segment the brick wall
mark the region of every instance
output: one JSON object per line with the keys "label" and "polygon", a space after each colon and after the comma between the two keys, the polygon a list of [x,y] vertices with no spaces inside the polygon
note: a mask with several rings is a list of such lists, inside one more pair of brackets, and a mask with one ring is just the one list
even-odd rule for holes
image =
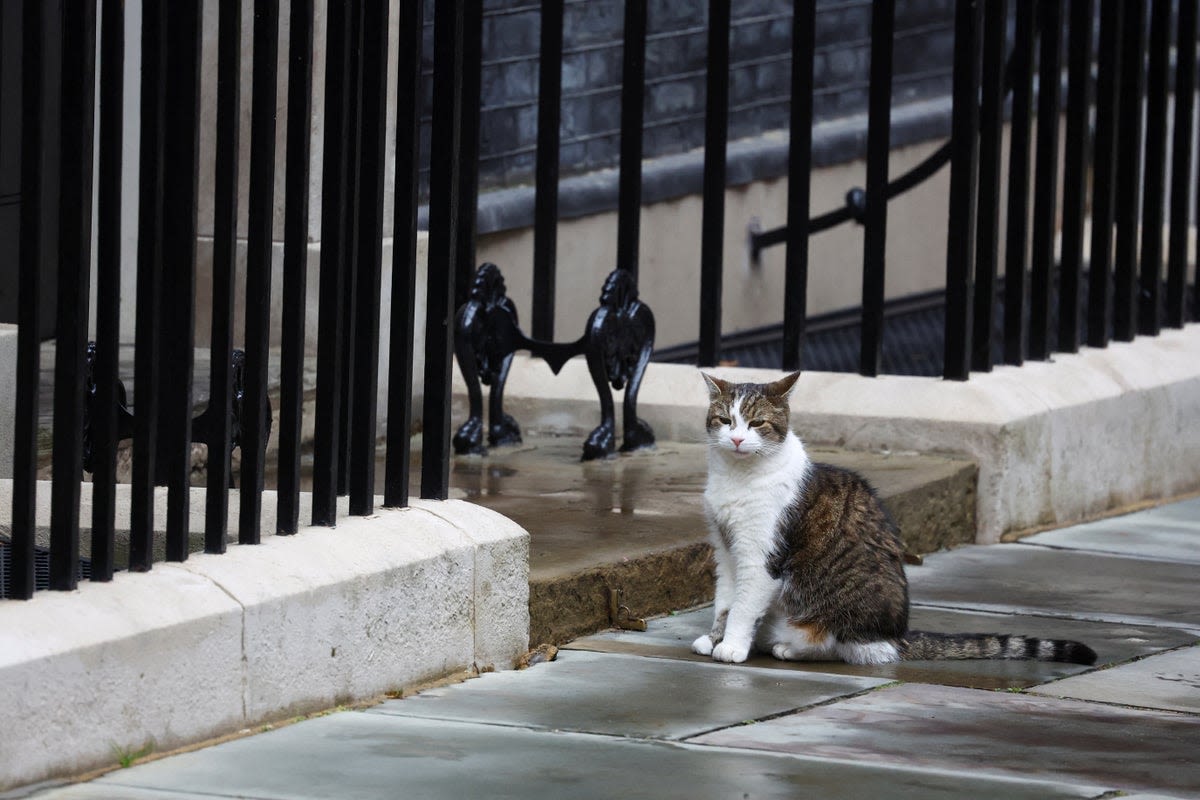
{"label": "brick wall", "polygon": [[[527,0],[486,0],[483,39],[481,182],[483,189],[532,183],[535,163],[540,3]],[[620,0],[565,0],[561,165],[563,177],[615,166],[618,162],[624,1]],[[649,158],[689,151],[703,146],[707,3],[702,0],[651,0],[648,5],[644,153]],[[737,140],[788,127],[792,0],[738,0],[733,4],[731,42],[730,140]],[[828,0],[818,3],[815,66],[815,113],[818,121],[862,113],[866,106],[870,37],[871,0]],[[953,3],[949,0],[897,0],[894,101],[897,105],[949,94],[953,43]],[[430,2],[425,43],[426,103],[432,98],[432,6]],[[428,148],[428,113],[422,143]]]}

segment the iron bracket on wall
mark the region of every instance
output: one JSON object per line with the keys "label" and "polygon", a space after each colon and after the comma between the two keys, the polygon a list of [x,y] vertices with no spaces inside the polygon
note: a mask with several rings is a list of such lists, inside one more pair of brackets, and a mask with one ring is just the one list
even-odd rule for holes
{"label": "iron bracket on wall", "polygon": [[497,265],[485,262],[476,272],[467,301],[459,309],[456,320],[455,353],[468,390],[469,417],[452,438],[457,454],[486,454],[483,442],[482,396],[481,384],[489,385],[488,442],[493,447],[521,442],[520,425],[503,410],[503,392],[514,352],[523,349],[544,360],[556,375],[571,357],[584,354],[601,405],[601,422],[584,441],[582,461],[609,457],[616,451],[615,407],[610,389],[624,389],[622,453],[655,445],[653,429],[636,415],[637,394],[653,347],[655,324],[651,309],[639,299],[635,279],[629,271],[617,268],[606,278],[597,309],[591,313],[581,338],[564,344],[531,339],[520,330],[516,308],[507,294],[503,277]]}
{"label": "iron bracket on wall", "polygon": [[[84,408],[83,431],[83,470],[93,472],[95,453],[91,421],[99,414],[97,388],[94,376],[96,345],[94,341],[89,341],[86,353],[86,387],[87,395]],[[231,395],[230,453],[241,446],[245,385],[245,352],[235,348],[231,355]],[[123,381],[117,380],[118,410],[117,442],[133,438],[134,416],[128,407],[127,391]],[[211,445],[213,408],[211,404],[192,420],[192,441]],[[263,411],[265,429],[269,435],[271,421],[271,409],[269,400],[265,400]],[[166,476],[161,471],[165,465],[159,464],[160,475],[156,475],[156,485],[166,485]]]}

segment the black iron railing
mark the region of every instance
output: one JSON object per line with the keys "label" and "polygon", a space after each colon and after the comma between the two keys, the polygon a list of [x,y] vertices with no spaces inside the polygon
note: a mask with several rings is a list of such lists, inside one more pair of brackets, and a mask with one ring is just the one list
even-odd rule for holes
{"label": "black iron railing", "polygon": [[[271,304],[280,11],[278,0],[254,0],[249,160],[238,163],[242,0],[218,3],[210,403],[195,419],[196,240],[199,181],[201,2],[193,0],[141,4],[137,250],[120,252],[125,5],[95,0],[22,0],[19,333],[11,540],[2,544],[9,596],[31,597],[42,558],[52,588],[71,589],[79,578],[80,488],[85,457],[93,475],[90,579],[110,580],[115,569],[150,570],[159,534],[169,560],[187,559],[192,443],[208,444],[204,550],[225,551],[234,451],[240,451],[238,542],[258,543],[271,409],[268,400],[269,341],[279,326],[278,534],[300,528],[306,317],[317,314],[311,522],[335,525],[339,495],[349,494],[350,514],[370,514],[375,503],[385,184],[388,69],[397,70],[395,174],[384,506],[404,506],[409,499],[413,371],[425,2],[404,2],[393,20],[386,0],[340,0],[326,4],[327,39],[314,44],[314,0],[290,2],[283,220],[282,307]],[[1197,0],[958,0],[954,5],[953,114],[951,139],[917,167],[889,183],[897,1],[871,2],[864,189],[850,190],[844,207],[811,216],[817,9],[809,0],[795,0],[792,11],[787,226],[751,235],[751,252],[787,245],[779,367],[805,367],[809,236],[853,219],[865,228],[857,370],[877,375],[885,338],[888,203],[950,163],[941,374],[955,380],[992,367],[999,352],[1009,365],[1145,334],[1187,322],[1192,219]],[[648,15],[646,0],[624,2],[615,268],[580,340],[555,342],[556,261],[565,14],[579,2],[542,0],[541,14],[531,337],[521,332],[497,271],[474,272],[485,7],[483,0],[435,0],[433,20],[426,346],[420,494],[445,499],[452,457],[451,378],[457,343],[473,413],[459,438],[460,449],[482,449],[481,378],[500,399],[509,357],[523,347],[559,366],[569,355],[586,354],[602,407],[602,424],[585,445],[586,458],[613,453],[618,431],[610,384],[625,388],[624,450],[652,444],[654,434],[636,416],[636,397],[653,340],[654,319],[638,294]],[[721,304],[734,3],[708,0],[704,164],[698,363],[716,364],[722,352]],[[42,283],[57,285],[50,534],[47,550],[35,539]],[[305,307],[314,46],[325,53],[318,307]],[[122,264],[137,275],[132,409],[117,366]],[[117,445],[132,434],[128,565],[114,564]],[[87,362],[94,176],[98,206],[94,360]],[[246,272],[237,276],[238,177],[248,171]],[[154,530],[155,483],[167,485],[167,528]],[[495,400],[496,444],[520,434]],[[245,331],[235,332],[233,308],[240,297],[247,308]],[[399,31],[399,59],[389,65],[386,38]],[[1008,173],[1002,172],[1005,124],[1008,128]],[[1006,251],[1003,282],[997,255],[1003,237]]]}
{"label": "black iron railing", "polygon": [[[790,213],[785,228],[750,232],[751,256],[787,240],[789,269],[782,330],[783,369],[799,368],[804,338],[802,288],[794,286],[809,236],[852,219],[865,226],[860,374],[877,374],[883,327],[886,202],[951,162],[942,375],[960,380],[994,365],[993,336],[1002,335],[1004,363],[1049,359],[1052,352],[1076,352],[1082,343],[1099,347],[1186,323],[1192,198],[1193,109],[1196,84],[1196,2],[1074,0],[1040,3],[998,1],[960,0],[955,4],[954,109],[950,142],[903,177],[886,183],[890,95],[891,3],[874,2],[867,154],[867,188],[850,190],[845,206],[804,221],[807,210]],[[795,40],[790,180],[807,193],[807,155],[811,118],[796,117],[809,91],[804,66],[812,56],[798,35]],[[700,362],[715,364],[719,334],[707,320],[700,325]],[[998,295],[999,207],[1007,204],[1004,296]],[[1001,196],[1006,180],[1000,169],[1007,97],[1010,128],[1006,199]],[[1175,100],[1170,160],[1167,156],[1168,100]],[[1090,249],[1084,250],[1085,221],[1091,216]],[[1058,120],[1066,114],[1065,144],[1061,141]],[[1064,62],[1067,90],[1065,105],[1061,93]],[[1003,325],[992,324],[1002,306]]]}

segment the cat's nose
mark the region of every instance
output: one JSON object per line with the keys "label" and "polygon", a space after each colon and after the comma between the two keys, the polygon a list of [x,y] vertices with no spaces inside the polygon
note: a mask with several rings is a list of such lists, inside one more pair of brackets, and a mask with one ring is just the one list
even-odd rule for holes
{"label": "cat's nose", "polygon": [[736,449],[740,448],[741,443],[744,441],[744,438],[731,437],[731,441]]}

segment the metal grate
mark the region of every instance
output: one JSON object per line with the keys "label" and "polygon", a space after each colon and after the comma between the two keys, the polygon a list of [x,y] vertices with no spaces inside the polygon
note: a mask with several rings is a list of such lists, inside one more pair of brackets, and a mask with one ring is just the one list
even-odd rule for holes
{"label": "metal grate", "polygon": [[[0,536],[0,599],[10,599],[10,582],[11,568],[10,543],[8,539]],[[44,590],[49,588],[49,549],[41,547],[35,547],[34,563],[36,591]],[[91,579],[91,559],[79,558],[77,578],[81,580]]]}
{"label": "metal grate", "polygon": [[[943,375],[945,314],[944,293],[934,292],[891,301],[886,304],[882,341],[882,374],[939,377]],[[806,370],[837,372],[858,372],[861,341],[860,308],[810,317],[802,353],[802,368]],[[780,368],[783,352],[783,327],[779,324],[722,337],[721,363],[754,368]],[[698,345],[688,344],[656,351],[652,360],[669,363],[697,363]],[[993,362],[1003,364],[1003,343],[1004,295],[1001,281],[994,315]],[[1058,300],[1055,286],[1050,307],[1050,345],[1056,347]],[[1187,319],[1192,318],[1195,287],[1187,291]],[[1081,283],[1081,307],[1087,308],[1087,280]],[[1080,320],[1081,337],[1086,333],[1086,317]]]}

